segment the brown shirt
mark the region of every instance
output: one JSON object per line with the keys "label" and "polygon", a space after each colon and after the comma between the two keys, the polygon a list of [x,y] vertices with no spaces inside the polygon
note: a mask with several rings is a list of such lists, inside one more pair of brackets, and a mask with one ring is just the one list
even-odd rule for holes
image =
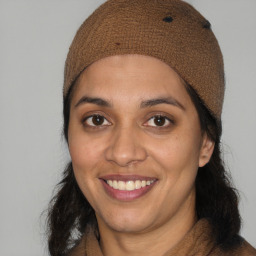
{"label": "brown shirt", "polygon": [[[250,244],[245,241],[241,244],[241,246],[233,250],[226,251],[222,251],[219,247],[215,246],[211,233],[211,226],[206,219],[200,219],[195,225],[189,233],[185,236],[183,240],[179,242],[176,246],[164,254],[164,256],[256,256],[256,250]],[[84,236],[78,246],[71,252],[70,256],[103,256],[102,252],[97,239],[93,231]]]}

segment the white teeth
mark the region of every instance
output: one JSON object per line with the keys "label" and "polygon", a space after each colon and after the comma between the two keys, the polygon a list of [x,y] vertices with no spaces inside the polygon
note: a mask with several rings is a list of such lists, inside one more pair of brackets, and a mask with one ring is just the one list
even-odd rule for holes
{"label": "white teeth", "polygon": [[123,181],[118,181],[117,185],[118,183],[118,189],[121,190],[125,190],[126,186],[126,183]]}
{"label": "white teeth", "polygon": [[141,181],[140,180],[136,180],[135,183],[135,187],[136,189],[140,189],[141,187]]}
{"label": "white teeth", "polygon": [[113,181],[112,180],[108,180],[107,182],[109,186],[110,184],[111,188],[113,185]]}
{"label": "white teeth", "polygon": [[114,179],[112,186],[114,189],[118,189],[118,182],[115,180]]}
{"label": "white teeth", "polygon": [[126,184],[125,190],[131,191],[135,189],[135,185],[134,181],[127,181]]}
{"label": "white teeth", "polygon": [[106,181],[109,186],[115,189],[126,191],[131,191],[142,188],[146,186],[147,186],[151,185],[154,181],[155,180],[145,181],[147,180],[126,181],[127,182],[123,181],[112,180],[108,180]]}

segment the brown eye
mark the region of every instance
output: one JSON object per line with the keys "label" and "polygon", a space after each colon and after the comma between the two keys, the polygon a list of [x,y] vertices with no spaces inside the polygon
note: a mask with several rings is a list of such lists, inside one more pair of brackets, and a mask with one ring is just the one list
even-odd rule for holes
{"label": "brown eye", "polygon": [[160,115],[155,115],[157,116],[154,116],[148,120],[146,126],[157,127],[165,127],[169,126],[172,122],[170,119],[164,116]]}
{"label": "brown eye", "polygon": [[158,116],[154,117],[154,124],[157,126],[164,126],[166,122],[166,118],[162,116]]}
{"label": "brown eye", "polygon": [[98,125],[102,125],[104,122],[104,117],[99,115],[96,115],[92,117],[92,123],[97,126]]}
{"label": "brown eye", "polygon": [[110,125],[110,123],[104,116],[100,115],[93,115],[91,116],[86,118],[84,122],[86,124],[84,125],[91,126],[105,126]]}

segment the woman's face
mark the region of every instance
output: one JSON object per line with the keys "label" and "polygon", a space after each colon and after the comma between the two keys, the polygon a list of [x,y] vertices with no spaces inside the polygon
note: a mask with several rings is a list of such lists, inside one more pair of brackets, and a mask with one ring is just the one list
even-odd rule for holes
{"label": "woman's face", "polygon": [[197,112],[184,86],[183,82],[174,70],[161,61],[152,57],[137,55],[124,55],[104,58],[92,64],[81,75],[76,86],[71,100],[70,119],[68,134],[68,142],[75,176],[81,190],[95,211],[100,229],[106,228],[121,232],[144,232],[175,223],[181,223],[187,218],[195,218],[195,183],[198,167],[206,164],[209,160],[214,146],[212,142],[202,133]]}

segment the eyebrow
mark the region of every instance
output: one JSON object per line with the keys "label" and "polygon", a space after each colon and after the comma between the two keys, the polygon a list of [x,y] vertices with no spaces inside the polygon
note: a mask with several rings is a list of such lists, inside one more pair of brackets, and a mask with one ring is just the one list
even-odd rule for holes
{"label": "eyebrow", "polygon": [[77,107],[81,105],[82,104],[89,103],[99,105],[97,106],[111,107],[111,104],[107,101],[101,98],[94,98],[85,96],[83,97],[76,103],[75,107]]}
{"label": "eyebrow", "polygon": [[178,107],[183,110],[185,110],[185,107],[178,101],[172,97],[168,97],[164,98],[159,98],[147,100],[142,102],[140,106],[141,108],[150,107],[160,104],[167,104],[172,105]]}
{"label": "eyebrow", "polygon": [[[164,98],[164,97],[162,98],[157,98],[144,101],[141,102],[140,107],[141,108],[151,107],[156,105],[163,104],[167,104],[172,105],[178,107],[183,110],[185,110],[185,107],[178,101],[172,97],[168,97]],[[84,96],[76,103],[75,107],[77,107],[83,104],[88,103],[94,104],[100,106],[108,107],[112,107],[112,104],[111,104],[107,101],[101,98],[94,98],[86,96]]]}

